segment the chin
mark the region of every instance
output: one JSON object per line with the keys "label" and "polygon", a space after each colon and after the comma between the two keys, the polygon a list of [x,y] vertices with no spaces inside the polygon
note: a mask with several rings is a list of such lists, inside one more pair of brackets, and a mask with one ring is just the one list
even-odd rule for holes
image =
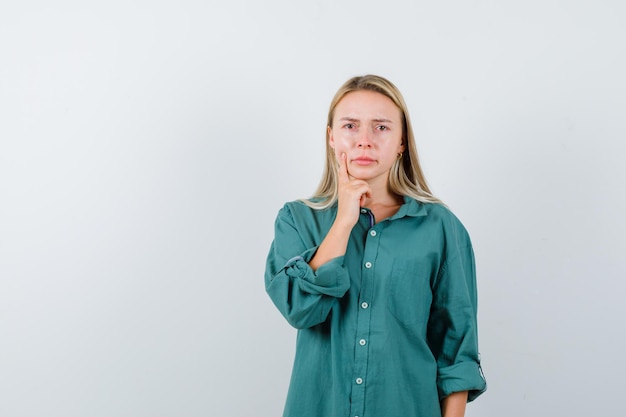
{"label": "chin", "polygon": [[383,174],[368,173],[364,172],[360,172],[356,171],[358,172],[350,172],[350,175],[355,179],[361,180],[364,181],[369,181],[377,178],[381,176]]}

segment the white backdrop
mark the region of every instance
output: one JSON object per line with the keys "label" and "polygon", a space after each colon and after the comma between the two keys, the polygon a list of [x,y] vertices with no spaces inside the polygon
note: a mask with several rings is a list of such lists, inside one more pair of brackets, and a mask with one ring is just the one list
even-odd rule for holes
{"label": "white backdrop", "polygon": [[434,192],[462,219],[474,240],[479,275],[481,351],[490,390],[468,408],[468,416],[620,415],[624,385],[626,231],[624,190],[626,185],[626,4],[621,0],[423,1],[159,1],[58,2],[3,2],[0,8],[0,415],[7,417],[280,416],[287,389],[296,336],[264,293],[263,272],[275,214],[285,201],[311,195],[321,175],[325,116],[332,95],[344,80],[356,74],[376,73],[390,78],[406,96],[426,173]]}

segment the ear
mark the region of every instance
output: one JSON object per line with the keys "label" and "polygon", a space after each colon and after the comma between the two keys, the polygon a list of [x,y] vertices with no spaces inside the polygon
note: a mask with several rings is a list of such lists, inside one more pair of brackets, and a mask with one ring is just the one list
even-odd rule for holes
{"label": "ear", "polygon": [[334,140],[332,128],[329,126],[327,126],[327,132],[329,144],[330,147],[334,149]]}
{"label": "ear", "polygon": [[402,141],[399,147],[399,153],[403,153],[405,150],[405,148],[404,141]]}

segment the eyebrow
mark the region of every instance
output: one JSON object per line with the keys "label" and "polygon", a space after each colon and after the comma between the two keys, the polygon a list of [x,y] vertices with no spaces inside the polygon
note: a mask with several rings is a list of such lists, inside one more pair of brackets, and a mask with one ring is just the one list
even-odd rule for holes
{"label": "eyebrow", "polygon": [[[340,121],[359,122],[360,120],[355,118],[347,117],[343,117],[339,119]],[[393,123],[393,121],[388,119],[372,119],[373,122],[382,123]]]}

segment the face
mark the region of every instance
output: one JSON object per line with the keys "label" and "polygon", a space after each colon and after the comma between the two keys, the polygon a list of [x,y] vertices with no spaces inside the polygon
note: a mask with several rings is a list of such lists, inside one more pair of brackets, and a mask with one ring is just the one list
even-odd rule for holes
{"label": "face", "polygon": [[336,106],[333,119],[333,125],[329,127],[329,144],[333,149],[338,159],[342,153],[346,153],[348,172],[352,177],[370,182],[377,181],[388,181],[389,171],[400,153],[404,151],[404,146],[402,142],[402,122],[401,111],[386,95],[364,89],[346,94]]}

